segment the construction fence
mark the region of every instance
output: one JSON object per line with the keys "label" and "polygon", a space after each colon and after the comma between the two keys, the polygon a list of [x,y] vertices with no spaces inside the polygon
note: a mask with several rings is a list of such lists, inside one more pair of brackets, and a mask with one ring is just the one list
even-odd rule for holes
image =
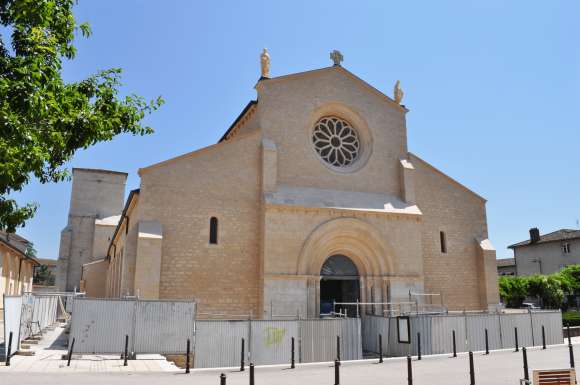
{"label": "construction fence", "polygon": [[[17,352],[20,347],[20,341],[24,340],[34,335],[41,335],[45,330],[56,322],[62,308],[59,304],[59,300],[60,294],[37,294],[27,293],[22,295],[10,296],[5,295],[3,299],[4,306],[3,310],[4,314],[4,334],[5,348],[4,357],[10,356]],[[9,336],[12,331],[12,345],[9,353]]]}
{"label": "construction fence", "polygon": [[181,354],[185,352],[187,338],[194,342],[196,308],[194,300],[156,300],[75,298],[73,302],[72,318],[69,339],[69,348],[74,337],[74,352],[95,354],[108,353],[118,354],[124,351],[126,335],[128,338],[128,351],[134,354],[147,354],[151,353],[168,354]]}
{"label": "construction fence", "polygon": [[421,342],[421,353],[426,355],[449,353],[453,352],[453,336],[455,334],[456,352],[483,351],[486,347],[486,331],[489,350],[511,348],[516,347],[516,332],[518,346],[532,346],[541,345],[544,337],[547,345],[563,343],[562,316],[560,311],[535,311],[533,312],[513,314],[500,313],[426,315],[416,315],[408,317],[409,330],[404,333],[409,336],[409,341],[401,342],[401,332],[398,327],[399,317],[386,317],[366,315],[362,317],[363,341],[363,349],[368,352],[379,353],[378,334],[382,335],[382,352],[388,356],[394,356],[417,355],[419,335]]}
{"label": "construction fence", "polygon": [[[260,365],[290,363],[292,350],[292,339],[294,339],[295,362],[323,362],[335,360],[340,352],[340,359],[347,360],[353,360],[362,359],[361,336],[361,326],[360,319],[351,318],[341,319],[333,319],[273,320],[200,320],[196,321],[196,336],[194,356],[194,367],[200,368],[221,367],[230,367],[240,365],[243,356],[245,361]],[[244,344],[244,349],[242,354],[242,344]]]}

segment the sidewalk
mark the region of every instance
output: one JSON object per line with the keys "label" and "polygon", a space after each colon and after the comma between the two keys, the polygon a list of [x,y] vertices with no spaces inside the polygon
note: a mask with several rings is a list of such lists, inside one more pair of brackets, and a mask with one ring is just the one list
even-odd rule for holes
{"label": "sidewalk", "polygon": [[143,372],[178,372],[182,370],[169,362],[162,356],[157,354],[139,355],[137,360],[128,360],[128,366],[123,366],[123,360],[120,359],[120,355],[73,355],[71,366],[67,368],[67,361],[61,358],[67,353],[67,338],[62,327],[58,327],[51,331],[47,331],[40,342],[36,345],[31,345],[30,350],[34,351],[36,355],[30,356],[13,355],[11,359],[11,365],[7,368],[4,363],[0,363],[0,374],[13,372],[40,373],[51,373],[55,372],[62,373],[105,372],[128,372],[132,373]]}

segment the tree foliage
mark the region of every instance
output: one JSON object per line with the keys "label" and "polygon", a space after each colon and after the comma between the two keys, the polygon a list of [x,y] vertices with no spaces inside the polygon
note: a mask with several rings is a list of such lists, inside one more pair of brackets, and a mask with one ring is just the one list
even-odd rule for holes
{"label": "tree foliage", "polygon": [[42,265],[36,269],[33,279],[33,283],[35,284],[49,286],[55,286],[55,277],[47,265]]}
{"label": "tree foliage", "polygon": [[499,290],[500,296],[504,302],[509,307],[520,307],[526,297],[538,298],[541,302],[542,306],[548,308],[561,308],[564,303],[565,296],[573,294],[580,290],[580,265],[572,265],[565,268],[561,271],[550,275],[516,276],[503,276],[499,277]]}
{"label": "tree foliage", "polygon": [[141,135],[152,133],[152,129],[140,123],[146,114],[158,108],[164,102],[160,97],[150,102],[137,95],[132,95],[121,98],[119,94],[121,69],[115,68],[101,71],[79,82],[65,83],[61,75],[63,59],[74,59],[76,52],[73,42],[76,31],[87,37],[92,33],[87,23],[77,24],[72,11],[75,0],[0,0],[0,22],[4,28],[4,36],[0,35],[0,230],[13,231],[34,215],[36,204],[21,206],[7,196],[11,193],[20,190],[35,176],[42,183],[62,181],[70,176],[64,165],[79,150],[109,139],[121,133]]}

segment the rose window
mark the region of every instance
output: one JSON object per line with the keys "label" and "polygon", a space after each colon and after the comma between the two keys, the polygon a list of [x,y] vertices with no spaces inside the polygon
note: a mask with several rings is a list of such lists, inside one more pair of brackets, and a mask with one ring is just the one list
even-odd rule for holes
{"label": "rose window", "polygon": [[318,154],[324,161],[333,166],[338,167],[345,167],[350,165],[357,159],[360,148],[360,144],[358,136],[353,127],[346,121],[336,117],[322,117],[316,124],[313,134],[313,144]]}

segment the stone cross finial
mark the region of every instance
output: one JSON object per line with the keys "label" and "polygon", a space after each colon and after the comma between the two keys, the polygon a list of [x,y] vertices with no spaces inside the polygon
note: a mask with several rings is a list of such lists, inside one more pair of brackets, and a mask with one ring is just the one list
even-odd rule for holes
{"label": "stone cross finial", "polygon": [[342,61],[343,61],[343,55],[338,50],[334,50],[330,53],[330,57],[333,62],[333,65],[336,66],[340,66]]}
{"label": "stone cross finial", "polygon": [[397,81],[394,88],[394,99],[397,104],[401,104],[402,100],[404,96],[404,92],[402,90],[400,86],[400,82],[398,79]]}
{"label": "stone cross finial", "polygon": [[264,48],[262,54],[260,55],[261,71],[261,77],[264,78],[269,78],[270,74],[269,75],[270,67],[270,57],[266,48]]}

